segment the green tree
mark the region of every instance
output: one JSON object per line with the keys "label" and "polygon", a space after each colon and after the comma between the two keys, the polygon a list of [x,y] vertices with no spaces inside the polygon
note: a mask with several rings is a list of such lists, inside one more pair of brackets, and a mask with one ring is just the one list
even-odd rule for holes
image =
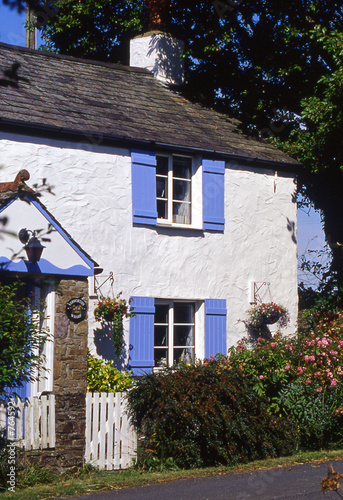
{"label": "green tree", "polygon": [[23,384],[35,378],[34,372],[41,368],[43,359],[39,354],[39,350],[46,337],[40,330],[39,319],[30,310],[28,298],[19,298],[23,293],[23,284],[18,283],[6,284],[0,283],[0,394],[4,394],[5,390],[20,388]]}
{"label": "green tree", "polygon": [[312,95],[305,97],[300,101],[301,107],[302,126],[293,129],[286,141],[276,140],[277,144],[290,154],[296,157],[303,163],[304,167],[300,172],[300,178],[303,194],[314,203],[315,207],[322,210],[324,217],[324,231],[333,256],[331,267],[324,277],[326,283],[328,274],[337,285],[343,286],[343,227],[341,220],[343,213],[343,198],[342,194],[343,184],[343,34],[337,30],[331,30],[317,26],[310,33],[312,40],[318,47],[326,63],[326,68],[319,77],[312,90]]}

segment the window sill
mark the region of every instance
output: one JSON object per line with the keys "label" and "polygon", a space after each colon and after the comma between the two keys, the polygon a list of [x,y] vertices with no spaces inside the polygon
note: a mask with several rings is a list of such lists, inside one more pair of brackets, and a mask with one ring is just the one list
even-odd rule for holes
{"label": "window sill", "polygon": [[189,230],[203,231],[203,227],[193,225],[189,224],[184,224],[176,223],[166,222],[162,220],[158,219],[157,221],[157,225],[158,227],[169,228],[173,228]]}

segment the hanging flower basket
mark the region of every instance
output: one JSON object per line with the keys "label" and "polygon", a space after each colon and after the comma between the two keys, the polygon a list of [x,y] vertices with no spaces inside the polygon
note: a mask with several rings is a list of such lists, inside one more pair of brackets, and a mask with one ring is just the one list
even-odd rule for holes
{"label": "hanging flower basket", "polygon": [[280,306],[275,303],[271,302],[269,303],[263,303],[252,307],[248,312],[248,319],[246,323],[253,329],[257,329],[262,327],[265,325],[269,325],[274,324],[278,322],[280,327],[286,326],[289,321],[289,315],[288,310]]}
{"label": "hanging flower basket", "polygon": [[123,317],[130,317],[134,316],[133,309],[130,305],[132,301],[131,298],[128,302],[124,299],[120,299],[121,293],[118,296],[112,299],[108,297],[101,297],[94,311],[94,315],[96,320],[102,323],[110,323],[112,340],[116,356],[120,356],[123,348],[124,340]]}

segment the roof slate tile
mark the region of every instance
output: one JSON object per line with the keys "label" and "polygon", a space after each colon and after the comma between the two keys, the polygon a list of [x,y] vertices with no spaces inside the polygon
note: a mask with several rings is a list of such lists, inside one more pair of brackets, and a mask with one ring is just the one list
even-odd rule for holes
{"label": "roof slate tile", "polygon": [[[24,123],[28,125],[68,130],[76,133],[106,135],[115,139],[126,138],[126,139],[169,144],[179,147],[222,153],[229,155],[255,158],[288,164],[297,164],[297,162],[278,150],[266,144],[247,137],[238,130],[237,121],[188,101],[176,92],[162,85],[146,70],[95,61],[84,60],[12,46],[0,43],[0,123],[5,120]],[[15,62],[20,64],[14,78],[10,79],[6,75],[2,76]]]}

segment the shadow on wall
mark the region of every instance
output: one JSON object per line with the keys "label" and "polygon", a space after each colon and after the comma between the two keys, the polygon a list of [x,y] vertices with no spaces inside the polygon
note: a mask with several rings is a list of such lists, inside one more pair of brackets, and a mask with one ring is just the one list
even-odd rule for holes
{"label": "shadow on wall", "polygon": [[291,240],[292,238],[293,243],[297,244],[296,231],[296,225],[294,221],[291,221],[288,217],[287,219],[287,228],[291,235]]}
{"label": "shadow on wall", "polygon": [[97,355],[101,356],[105,361],[113,360],[115,367],[119,370],[125,369],[125,360],[127,357],[127,347],[125,343],[123,351],[119,359],[115,354],[113,343],[112,344],[111,329],[109,325],[94,330],[94,342],[96,349]]}

